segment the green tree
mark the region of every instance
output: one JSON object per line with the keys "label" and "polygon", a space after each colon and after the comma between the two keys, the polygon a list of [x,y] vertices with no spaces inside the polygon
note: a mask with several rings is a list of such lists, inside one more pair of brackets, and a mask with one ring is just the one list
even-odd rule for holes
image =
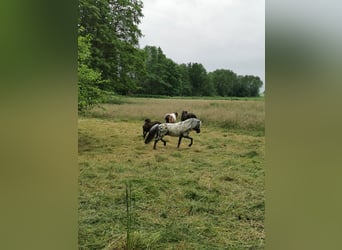
{"label": "green tree", "polygon": [[194,96],[204,96],[202,95],[211,96],[215,94],[215,92],[212,83],[209,79],[206,70],[202,64],[198,63],[189,63],[188,65],[189,79],[191,85],[192,93],[190,93]]}
{"label": "green tree", "polygon": [[238,76],[237,80],[233,86],[233,88],[234,96],[241,97],[255,97],[259,96],[259,90],[263,83],[260,79],[261,78],[254,76],[250,75],[246,75],[244,76]]}
{"label": "green tree", "polygon": [[180,78],[179,93],[180,96],[190,96],[192,92],[192,87],[190,81],[189,74],[189,70],[186,64],[182,64],[178,65],[178,70],[180,74]]}
{"label": "green tree", "polygon": [[166,61],[166,57],[163,53],[161,49],[154,46],[145,46],[144,50],[145,54],[145,62],[146,74],[142,83],[142,89],[141,93],[148,94],[161,94],[163,87],[166,83],[164,81],[162,77],[163,72],[163,66],[162,64],[165,59]]}
{"label": "green tree", "polygon": [[209,73],[209,77],[216,91],[216,94],[222,96],[233,96],[233,86],[234,84],[237,80],[237,76],[233,71],[225,69],[219,69]]}
{"label": "green tree", "polygon": [[138,47],[138,41],[142,34],[138,27],[140,20],[143,16],[142,11],[143,3],[139,0],[79,0],[79,25],[84,27],[84,31],[80,34],[84,36],[90,34],[93,38],[91,44],[91,67],[102,73],[103,78],[108,80],[109,84],[100,85],[101,89],[116,92],[121,94],[125,94],[136,91],[138,87],[139,80],[144,72],[144,65],[143,54]]}
{"label": "green tree", "polygon": [[170,59],[167,58],[164,65],[165,65],[166,70],[165,71],[165,80],[169,85],[170,86],[164,90],[168,91],[165,93],[168,95],[175,96],[179,96],[181,93],[181,73],[177,64]]}
{"label": "green tree", "polygon": [[148,94],[167,95],[180,95],[181,91],[181,73],[177,64],[170,59],[165,55],[160,47],[150,46],[145,46],[144,50],[145,54],[145,65],[146,73],[144,79],[141,84],[141,89],[140,93]]}
{"label": "green tree", "polygon": [[263,83],[261,79],[259,77],[255,76],[246,76],[248,80],[249,84],[249,96],[253,97],[257,97],[260,96],[260,91],[259,93],[261,86],[262,88]]}
{"label": "green tree", "polygon": [[99,85],[104,83],[105,81],[102,80],[101,73],[89,67],[89,61],[91,57],[90,48],[91,37],[89,36],[78,36],[78,110],[82,112],[83,111],[91,107],[101,101],[102,96],[102,92],[99,87]]}

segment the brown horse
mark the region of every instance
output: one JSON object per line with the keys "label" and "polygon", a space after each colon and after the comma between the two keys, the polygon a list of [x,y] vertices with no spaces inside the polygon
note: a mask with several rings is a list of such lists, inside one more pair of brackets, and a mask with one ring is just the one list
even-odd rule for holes
{"label": "brown horse", "polygon": [[181,121],[183,121],[190,118],[197,118],[197,117],[196,115],[192,113],[188,113],[187,111],[182,111],[181,117]]}
{"label": "brown horse", "polygon": [[146,135],[152,127],[156,124],[160,124],[160,122],[158,121],[153,121],[153,123],[150,119],[146,118],[148,119],[145,119],[145,122],[143,126],[142,125],[143,129],[143,137],[145,138]]}

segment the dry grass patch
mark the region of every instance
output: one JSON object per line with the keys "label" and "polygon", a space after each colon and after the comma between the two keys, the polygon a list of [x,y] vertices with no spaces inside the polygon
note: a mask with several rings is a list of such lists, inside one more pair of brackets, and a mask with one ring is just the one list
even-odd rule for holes
{"label": "dry grass patch", "polygon": [[163,122],[164,114],[171,112],[178,112],[179,116],[183,110],[194,113],[202,120],[203,124],[209,124],[229,129],[233,128],[237,129],[264,130],[264,122],[265,118],[264,109],[264,102],[252,100],[248,101],[214,100],[184,99],[165,99],[143,98],[126,98],[127,103],[122,105],[104,104],[99,107],[94,108],[89,115],[92,117],[103,118],[111,120],[122,121],[137,120],[142,121],[146,118]]}

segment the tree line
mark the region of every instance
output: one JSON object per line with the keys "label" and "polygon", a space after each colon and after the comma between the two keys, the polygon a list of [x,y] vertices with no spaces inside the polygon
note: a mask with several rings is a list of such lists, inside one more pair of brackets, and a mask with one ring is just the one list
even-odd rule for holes
{"label": "tree line", "polygon": [[131,94],[148,95],[191,96],[223,96],[252,97],[259,96],[259,89],[263,83],[259,77],[251,75],[240,76],[228,69],[218,69],[212,72],[207,72],[204,66],[200,63],[177,64],[165,55],[160,47],[152,46],[139,47],[139,38],[143,35],[138,27],[143,16],[142,11],[144,3],[140,0],[79,0],[78,34],[78,109],[83,110],[101,101],[106,94],[133,95]]}

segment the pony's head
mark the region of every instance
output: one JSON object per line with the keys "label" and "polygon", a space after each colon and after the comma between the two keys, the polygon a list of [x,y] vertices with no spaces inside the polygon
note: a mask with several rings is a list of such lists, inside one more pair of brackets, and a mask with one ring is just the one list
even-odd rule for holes
{"label": "pony's head", "polygon": [[175,113],[171,113],[167,114],[164,116],[166,123],[175,123],[177,118],[178,114],[176,111]]}
{"label": "pony's head", "polygon": [[166,123],[170,123],[171,121],[171,116],[170,115],[166,115],[165,118]]}
{"label": "pony's head", "polygon": [[200,133],[201,121],[195,118],[189,118],[192,119],[192,124],[193,130],[194,130],[198,133]]}
{"label": "pony's head", "polygon": [[150,123],[151,121],[148,117],[146,120],[145,118],[145,123]]}
{"label": "pony's head", "polygon": [[181,117],[181,121],[183,121],[190,118],[197,118],[197,117],[196,115],[192,113],[188,113],[187,111],[182,111]]}

